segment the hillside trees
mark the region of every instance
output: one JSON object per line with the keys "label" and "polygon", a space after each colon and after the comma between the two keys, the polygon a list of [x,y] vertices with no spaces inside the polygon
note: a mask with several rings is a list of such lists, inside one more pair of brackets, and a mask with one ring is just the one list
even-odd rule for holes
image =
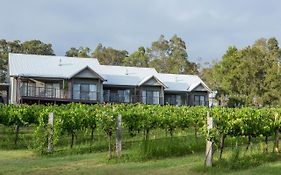
{"label": "hillside trees", "polygon": [[124,65],[127,66],[146,67],[150,66],[149,65],[149,58],[147,54],[146,49],[143,47],[139,47],[138,50],[129,55],[124,61]]}
{"label": "hillside trees", "polygon": [[128,52],[125,50],[120,50],[114,49],[110,47],[106,47],[101,44],[98,44],[98,45],[94,51],[93,50],[92,57],[93,57],[98,59],[101,64],[110,65],[122,65],[124,61],[125,58],[128,57]]}
{"label": "hillside trees", "polygon": [[54,55],[54,52],[51,44],[47,44],[39,40],[33,40],[22,42],[18,40],[10,41],[8,41],[4,39],[0,40],[0,82],[2,82],[6,79],[8,66],[8,54],[11,53],[19,53],[30,54],[49,55]]}
{"label": "hillside trees", "polygon": [[[151,46],[147,48],[142,47],[144,46],[139,47],[136,51],[130,54],[125,50],[120,50],[109,47],[106,47],[100,44],[96,47],[91,54],[91,57],[97,58],[101,64],[108,65],[128,66],[141,67],[151,67],[162,73],[188,74],[198,74],[198,65],[188,60],[187,48],[186,44],[183,39],[176,35],[172,36],[170,40],[165,39],[165,35],[161,35],[158,40],[152,42]],[[80,49],[75,48],[71,48],[66,52],[65,56],[76,57],[83,57],[80,52],[83,52],[85,48],[81,47]],[[89,50],[87,50],[84,57],[89,57]]]}
{"label": "hillside trees", "polygon": [[[267,39],[259,39],[251,46],[239,50],[235,47],[229,47],[221,61],[213,65],[211,69],[205,71],[205,79],[209,78],[214,90],[218,90],[218,97],[220,101],[227,101],[228,106],[258,106],[256,107],[265,106],[275,106],[280,104],[280,93],[281,87],[280,82],[281,78],[280,73],[280,55],[281,51],[278,45],[278,41],[274,38]],[[206,73],[212,74],[212,77],[206,75]]]}
{"label": "hillside trees", "polygon": [[70,57],[76,57],[89,58],[90,56],[90,48],[86,47],[74,48],[76,47],[71,47],[67,52],[66,50],[65,56]]}
{"label": "hillside trees", "polygon": [[198,72],[198,68],[196,64],[192,62],[188,61],[188,57],[186,44],[185,43],[181,38],[176,35],[173,36],[169,41],[165,39],[165,38],[162,34],[158,40],[153,42],[150,48],[147,49],[150,61],[149,64],[150,67],[153,67],[158,71],[162,73],[166,73],[187,74],[197,74]]}

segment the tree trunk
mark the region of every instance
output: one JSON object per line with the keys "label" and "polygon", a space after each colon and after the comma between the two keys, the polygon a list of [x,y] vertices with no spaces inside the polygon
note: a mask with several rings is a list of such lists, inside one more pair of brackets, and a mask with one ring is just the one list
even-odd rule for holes
{"label": "tree trunk", "polygon": [[73,148],[75,136],[74,132],[72,132],[71,135],[71,143],[70,147]]}
{"label": "tree trunk", "polygon": [[224,147],[225,143],[224,145],[226,136],[227,135],[223,134],[221,136],[220,144],[220,148],[219,159],[223,158],[222,157]]}
{"label": "tree trunk", "polygon": [[169,130],[170,136],[172,139],[173,135],[173,129],[171,128]]}
{"label": "tree trunk", "polygon": [[19,125],[16,125],[15,130],[15,138],[14,145],[15,143],[15,147],[16,149],[18,145],[19,135],[19,129],[20,129]]}
{"label": "tree trunk", "polygon": [[90,147],[90,152],[92,152],[92,148],[94,139],[94,128],[91,128],[91,134]]}
{"label": "tree trunk", "polygon": [[198,140],[198,129],[196,124],[194,127],[194,134],[196,142],[197,144]]}
{"label": "tree trunk", "polygon": [[274,152],[278,153],[279,151],[279,129],[278,127],[275,131],[275,135],[274,148],[273,152]]}
{"label": "tree trunk", "polygon": [[145,132],[145,140],[147,141],[149,138],[149,130],[148,128]]}
{"label": "tree trunk", "polygon": [[248,150],[251,144],[251,136],[249,134],[248,139],[248,141],[246,149],[246,152]]}
{"label": "tree trunk", "polygon": [[268,153],[268,136],[265,136],[265,150],[264,148],[265,153]]}

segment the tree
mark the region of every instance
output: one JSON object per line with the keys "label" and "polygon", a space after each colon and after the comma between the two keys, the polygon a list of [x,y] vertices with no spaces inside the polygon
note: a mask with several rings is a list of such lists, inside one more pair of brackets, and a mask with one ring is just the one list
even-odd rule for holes
{"label": "tree", "polygon": [[150,59],[149,66],[154,68],[159,72],[163,73],[164,72],[168,73],[167,61],[169,56],[169,41],[166,40],[164,36],[162,34],[158,40],[153,42],[150,48],[147,49],[148,54]]}
{"label": "tree", "polygon": [[220,96],[220,100],[228,100],[228,106],[239,106],[243,105],[250,106],[273,106],[280,105],[281,100],[280,96],[281,84],[280,86],[281,77],[279,67],[281,51],[278,45],[278,41],[274,38],[267,39],[261,38],[256,41],[253,45],[239,50],[234,47],[229,47],[221,61],[217,63],[210,69],[205,71],[209,72],[213,77],[204,76],[207,78],[214,78],[210,82],[214,83],[213,89],[218,91]]}
{"label": "tree", "polygon": [[90,58],[90,48],[86,47],[81,47],[77,49],[78,48],[72,47],[67,51],[66,50],[65,56],[70,57],[77,57],[86,58]]}
{"label": "tree", "polygon": [[33,40],[22,42],[18,40],[12,41],[6,41],[5,39],[1,39],[3,40],[0,40],[0,82],[4,82],[7,77],[8,59],[8,54],[11,53],[20,53],[29,54],[48,55],[54,55],[53,49],[51,44],[46,44],[38,40]]}
{"label": "tree", "polygon": [[150,59],[149,66],[154,68],[158,71],[162,73],[186,74],[198,74],[198,68],[196,64],[192,62],[189,62],[188,59],[187,48],[185,43],[181,38],[176,35],[173,36],[169,41],[165,39],[165,38],[162,34],[158,40],[158,41],[153,42],[150,48],[147,49],[148,55]]}
{"label": "tree", "polygon": [[149,58],[144,47],[139,47],[141,48],[137,48],[139,49],[133,53],[128,57],[124,59],[124,65],[127,66],[145,67],[148,67],[149,62]]}
{"label": "tree", "polygon": [[48,44],[44,43],[39,40],[29,40],[31,41],[26,41],[21,44],[22,52],[22,53],[29,54],[46,55],[55,55],[53,50],[52,48],[52,44]]}
{"label": "tree", "polygon": [[97,58],[101,64],[110,65],[123,65],[123,63],[126,57],[128,57],[128,52],[125,50],[117,50],[110,47],[108,48],[104,47],[102,44],[98,44],[98,45],[92,54],[92,57]]}
{"label": "tree", "polygon": [[72,47],[67,51],[66,50],[65,56],[70,57],[78,57],[79,53],[79,49]]}

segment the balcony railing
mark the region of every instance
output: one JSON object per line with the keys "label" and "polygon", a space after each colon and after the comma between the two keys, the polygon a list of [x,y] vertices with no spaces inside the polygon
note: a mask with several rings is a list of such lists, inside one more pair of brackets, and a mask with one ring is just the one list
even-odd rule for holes
{"label": "balcony railing", "polygon": [[111,93],[109,94],[104,94],[104,102],[115,103],[132,103],[137,102],[136,97],[137,96],[128,95],[124,95],[116,93]]}
{"label": "balcony railing", "polygon": [[209,101],[194,101],[194,104],[192,105],[197,106],[209,106]]}
{"label": "balcony railing", "polygon": [[94,91],[89,92],[77,91],[73,91],[60,89],[52,88],[41,87],[27,86],[21,86],[20,89],[20,96],[23,97],[30,97],[44,99],[54,99],[75,100],[95,101],[99,100],[98,99],[98,92]]}
{"label": "balcony railing", "polygon": [[116,93],[111,93],[109,94],[104,94],[104,102],[113,103],[136,103],[153,104],[162,104],[163,100],[163,97],[146,96],[134,95],[124,95]]}

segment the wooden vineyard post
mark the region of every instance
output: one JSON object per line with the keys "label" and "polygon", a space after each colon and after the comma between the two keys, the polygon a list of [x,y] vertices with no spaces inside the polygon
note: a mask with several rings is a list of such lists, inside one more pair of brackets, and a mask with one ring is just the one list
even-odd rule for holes
{"label": "wooden vineyard post", "polygon": [[213,127],[213,119],[214,118],[210,117],[209,110],[207,113],[207,130],[208,134],[207,132],[208,139],[207,137],[206,147],[205,162],[205,167],[210,167],[212,166],[213,156],[213,143],[209,138],[210,131]]}
{"label": "wooden vineyard post", "polygon": [[48,153],[52,153],[53,151],[53,143],[54,127],[54,113],[50,112],[52,113],[49,113],[48,120],[48,128],[49,126],[48,130],[49,134],[48,132]]}
{"label": "wooden vineyard post", "polygon": [[116,153],[117,157],[120,157],[121,156],[122,146],[122,116],[119,114],[117,118],[117,122],[116,135]]}

